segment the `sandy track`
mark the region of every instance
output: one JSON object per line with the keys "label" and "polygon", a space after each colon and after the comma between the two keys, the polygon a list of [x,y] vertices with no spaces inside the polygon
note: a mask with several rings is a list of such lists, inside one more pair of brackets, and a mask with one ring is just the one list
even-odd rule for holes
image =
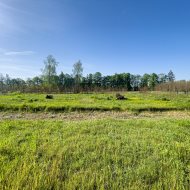
{"label": "sandy track", "polygon": [[0,112],[0,121],[5,120],[68,120],[73,121],[80,120],[84,120],[101,119],[105,118],[124,119],[128,119],[135,118],[133,119],[152,118],[165,118],[186,119],[190,119],[190,112],[188,111],[179,111],[159,112],[144,112],[140,113],[126,112],[115,112],[111,111],[113,112],[83,112],[59,113],[18,113],[12,112],[14,113],[4,112]]}

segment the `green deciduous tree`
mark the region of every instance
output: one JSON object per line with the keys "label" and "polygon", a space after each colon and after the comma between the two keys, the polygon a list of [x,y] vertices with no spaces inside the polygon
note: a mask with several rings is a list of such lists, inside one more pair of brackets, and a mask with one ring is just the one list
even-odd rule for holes
{"label": "green deciduous tree", "polygon": [[83,69],[81,61],[80,60],[74,64],[73,67],[73,71],[72,69],[73,73],[73,77],[75,81],[75,91],[78,92],[79,92],[80,88],[80,83],[82,79],[83,71]]}
{"label": "green deciduous tree", "polygon": [[148,87],[148,84],[150,76],[149,74],[145,73],[141,78],[140,86],[141,88],[145,88]]}
{"label": "green deciduous tree", "polygon": [[92,77],[93,83],[96,87],[101,87],[102,79],[102,74],[99,72],[95,72],[97,73],[94,73]]}
{"label": "green deciduous tree", "polygon": [[175,80],[175,76],[172,70],[170,70],[168,74],[168,81],[170,82],[174,82]]}
{"label": "green deciduous tree", "polygon": [[158,83],[158,75],[156,73],[152,73],[149,78],[148,85],[151,90],[154,90],[155,87]]}
{"label": "green deciduous tree", "polygon": [[42,69],[42,73],[43,79],[46,85],[50,88],[55,87],[56,85],[56,68],[58,65],[58,63],[55,58],[51,55],[49,55],[46,59],[45,61],[44,59],[44,69]]}

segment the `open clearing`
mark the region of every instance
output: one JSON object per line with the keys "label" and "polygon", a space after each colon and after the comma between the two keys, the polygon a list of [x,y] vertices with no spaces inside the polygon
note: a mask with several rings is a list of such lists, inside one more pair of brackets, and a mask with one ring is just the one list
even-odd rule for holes
{"label": "open clearing", "polygon": [[162,119],[158,120],[142,119],[136,120],[132,119],[126,120],[103,119],[103,120],[69,122],[55,121],[5,121],[0,123],[0,169],[0,189],[35,189],[145,189],[149,188],[162,189],[184,189],[189,187],[190,173],[190,137],[190,120],[184,120]]}
{"label": "open clearing", "polygon": [[[1,102],[0,123],[0,189],[96,189],[165,189],[189,189],[190,185],[190,125],[189,96],[163,93],[148,93],[144,94],[140,93],[126,93],[127,100],[120,101],[116,101],[113,94],[95,94],[63,95],[54,95],[54,100],[46,100],[44,95],[28,94],[14,94],[0,96]],[[111,108],[119,106],[121,109],[115,110]],[[70,112],[75,108],[81,107],[74,112]],[[67,109],[60,109],[67,104]],[[30,108],[41,108],[45,106],[42,110]],[[24,110],[23,105],[28,108]]]}
{"label": "open clearing", "polygon": [[115,93],[89,94],[56,94],[53,99],[46,99],[44,94],[22,94],[16,93],[5,95],[0,95],[0,111],[14,111],[37,112],[60,112],[83,111],[134,111],[138,112],[147,111],[153,111],[190,110],[190,95],[169,93],[159,93],[155,92],[151,93],[134,93],[124,93],[126,100],[116,100]]}

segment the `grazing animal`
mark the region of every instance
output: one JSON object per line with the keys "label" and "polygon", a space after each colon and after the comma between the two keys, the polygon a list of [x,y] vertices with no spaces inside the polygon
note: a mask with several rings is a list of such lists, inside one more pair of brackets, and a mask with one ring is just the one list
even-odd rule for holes
{"label": "grazing animal", "polygon": [[116,99],[119,100],[126,100],[126,98],[122,95],[119,93],[116,94]]}
{"label": "grazing animal", "polygon": [[46,95],[46,99],[53,99],[53,95]]}

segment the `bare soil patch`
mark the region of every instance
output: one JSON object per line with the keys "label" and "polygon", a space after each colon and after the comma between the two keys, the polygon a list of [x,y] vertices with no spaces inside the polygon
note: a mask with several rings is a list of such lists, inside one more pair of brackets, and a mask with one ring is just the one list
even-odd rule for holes
{"label": "bare soil patch", "polygon": [[59,113],[49,113],[51,112],[45,113],[30,113],[22,112],[24,113],[8,112],[0,112],[0,121],[5,120],[69,120],[73,121],[82,120],[88,120],[99,119],[108,118],[113,119],[111,118],[118,119],[129,119],[133,118],[135,119],[150,118],[158,119],[162,118],[166,118],[171,119],[169,118],[182,119],[190,119],[190,111],[178,111],[158,112],[144,112],[138,113],[134,112],[130,112],[124,111],[126,112],[113,112],[115,111],[99,112],[93,111],[91,112],[79,112]]}

